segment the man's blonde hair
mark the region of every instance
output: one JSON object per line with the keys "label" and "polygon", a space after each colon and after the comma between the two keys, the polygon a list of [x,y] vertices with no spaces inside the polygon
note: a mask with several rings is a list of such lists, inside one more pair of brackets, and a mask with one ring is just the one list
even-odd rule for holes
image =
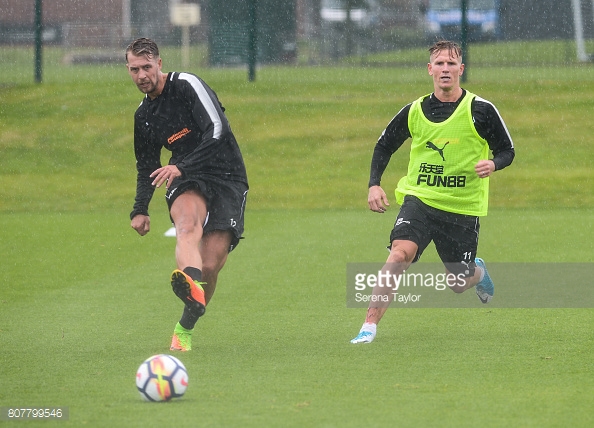
{"label": "man's blonde hair", "polygon": [[462,61],[462,50],[460,46],[456,43],[451,41],[445,40],[439,40],[428,49],[430,54],[430,60],[435,55],[442,51],[447,50],[451,58],[459,57]]}
{"label": "man's blonde hair", "polygon": [[140,56],[144,55],[148,58],[154,59],[158,59],[160,55],[158,46],[154,41],[148,38],[140,38],[131,42],[127,47],[125,53],[126,63],[128,59],[128,53],[131,53],[135,56]]}

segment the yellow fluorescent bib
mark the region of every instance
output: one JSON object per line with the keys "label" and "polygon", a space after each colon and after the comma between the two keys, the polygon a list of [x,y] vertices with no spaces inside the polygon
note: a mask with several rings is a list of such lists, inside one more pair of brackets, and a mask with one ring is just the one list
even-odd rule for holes
{"label": "yellow fluorescent bib", "polygon": [[487,216],[489,178],[479,179],[473,168],[479,160],[488,159],[489,148],[487,142],[478,135],[472,120],[471,103],[475,95],[467,91],[465,96],[452,115],[445,122],[435,123],[428,120],[422,112],[421,103],[425,96],[412,103],[408,118],[408,124],[412,137],[410,158],[407,175],[400,180],[395,191],[397,202],[401,205],[405,195],[414,195],[430,206],[444,211],[475,216]]}

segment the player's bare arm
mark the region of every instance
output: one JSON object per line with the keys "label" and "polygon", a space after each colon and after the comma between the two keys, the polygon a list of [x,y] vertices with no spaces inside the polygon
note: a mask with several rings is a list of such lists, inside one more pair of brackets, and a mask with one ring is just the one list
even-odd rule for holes
{"label": "player's bare arm", "polygon": [[390,205],[386,194],[382,188],[378,185],[369,187],[368,202],[369,206],[372,211],[380,213],[384,213],[389,205]]}

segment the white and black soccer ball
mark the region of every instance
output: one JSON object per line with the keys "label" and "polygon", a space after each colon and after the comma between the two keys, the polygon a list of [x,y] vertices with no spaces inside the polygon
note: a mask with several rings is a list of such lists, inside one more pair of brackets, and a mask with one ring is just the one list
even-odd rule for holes
{"label": "white and black soccer ball", "polygon": [[186,368],[181,361],[171,355],[161,354],[150,357],[143,362],[138,369],[136,375],[136,386],[142,398],[147,401],[155,402],[166,401],[183,396],[188,386],[188,376]]}

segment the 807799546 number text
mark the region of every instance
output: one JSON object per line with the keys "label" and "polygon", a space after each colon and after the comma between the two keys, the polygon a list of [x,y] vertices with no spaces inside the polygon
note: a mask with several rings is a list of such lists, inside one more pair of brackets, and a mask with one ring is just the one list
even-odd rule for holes
{"label": "807799546 number text", "polygon": [[10,420],[33,419],[45,419],[64,420],[68,420],[69,412],[67,407],[35,407],[23,406],[21,407],[0,407],[0,420]]}

